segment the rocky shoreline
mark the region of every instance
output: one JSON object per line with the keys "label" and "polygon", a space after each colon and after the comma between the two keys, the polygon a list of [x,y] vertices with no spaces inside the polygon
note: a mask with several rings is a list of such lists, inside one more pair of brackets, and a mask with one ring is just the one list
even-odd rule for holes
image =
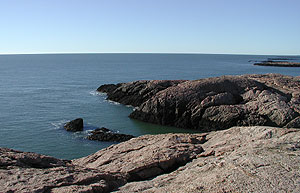
{"label": "rocky shoreline", "polygon": [[[135,106],[135,111],[129,116],[143,121],[186,128],[201,130],[206,133],[188,134],[173,134],[147,135],[129,139],[128,141],[113,145],[88,156],[73,160],[63,160],[35,153],[23,152],[5,148],[0,148],[0,192],[7,192],[152,192],[207,192],[300,192],[300,86],[300,77],[294,77],[275,74],[258,75],[226,76],[190,81],[186,80],[144,81],[138,81],[126,83],[103,85],[97,89],[101,92],[106,92],[109,100],[113,100],[123,104]],[[102,138],[103,133],[110,132],[103,128],[95,131]],[[79,124],[82,130],[80,119]]]}

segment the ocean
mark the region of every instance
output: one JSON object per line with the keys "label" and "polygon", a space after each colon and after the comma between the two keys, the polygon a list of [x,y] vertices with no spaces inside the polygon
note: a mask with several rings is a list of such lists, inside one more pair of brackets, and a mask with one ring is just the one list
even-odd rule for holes
{"label": "ocean", "polygon": [[[277,56],[249,55],[196,54],[38,54],[36,55],[0,55],[0,146],[24,151],[35,152],[53,156],[64,159],[71,159],[83,157],[115,143],[92,141],[85,139],[89,131],[98,127],[106,127],[114,131],[137,136],[147,134],[155,134],[173,132],[195,132],[193,131],[145,123],[127,118],[133,109],[131,107],[105,100],[106,96],[95,91],[101,84],[125,82],[140,80],[165,79],[185,79],[189,80],[226,75],[277,73],[296,76],[300,76],[300,68],[253,66],[254,61],[263,61]],[[84,131],[75,133],[67,132],[63,129],[63,124],[68,121],[79,117],[83,117],[85,125]]]}

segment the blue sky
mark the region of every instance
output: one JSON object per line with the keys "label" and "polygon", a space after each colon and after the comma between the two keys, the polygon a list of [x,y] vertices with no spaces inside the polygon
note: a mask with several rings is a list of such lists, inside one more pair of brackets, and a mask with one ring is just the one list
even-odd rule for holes
{"label": "blue sky", "polygon": [[149,52],[153,53],[212,53],[253,54],[300,54],[300,0],[294,0],[105,0],[9,0],[0,0],[0,54],[15,53],[116,53],[124,52],[129,53]]}

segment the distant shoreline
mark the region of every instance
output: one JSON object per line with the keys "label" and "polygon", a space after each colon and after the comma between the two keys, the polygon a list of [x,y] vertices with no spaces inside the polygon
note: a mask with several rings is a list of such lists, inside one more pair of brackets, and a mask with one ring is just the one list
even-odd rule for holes
{"label": "distant shoreline", "polygon": [[285,67],[300,67],[300,62],[287,62],[283,61],[285,62],[277,61],[265,61],[258,63],[254,63],[254,65],[261,66],[270,66]]}

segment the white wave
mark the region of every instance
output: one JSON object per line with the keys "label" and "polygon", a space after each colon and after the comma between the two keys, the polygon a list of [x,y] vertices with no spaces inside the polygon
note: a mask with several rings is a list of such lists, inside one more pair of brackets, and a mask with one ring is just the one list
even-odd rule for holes
{"label": "white wave", "polygon": [[139,110],[139,107],[133,107],[133,111]]}
{"label": "white wave", "polygon": [[88,93],[94,96],[106,96],[107,94],[106,93],[102,93],[95,90],[91,91]]}
{"label": "white wave", "polygon": [[81,131],[77,131],[77,132],[72,133],[72,137],[75,138],[82,138],[86,137],[86,134],[85,133]]}
{"label": "white wave", "polygon": [[118,102],[116,102],[111,100],[107,100],[108,102],[116,105],[122,105]]}
{"label": "white wave", "polygon": [[132,108],[136,108],[134,106],[130,105],[126,105],[126,107]]}
{"label": "white wave", "polygon": [[63,125],[67,122],[71,120],[58,120],[60,121],[52,122],[51,125],[54,126],[55,129],[58,129],[63,127]]}
{"label": "white wave", "polygon": [[91,135],[91,132],[94,130],[91,129],[83,131],[84,134]]}

